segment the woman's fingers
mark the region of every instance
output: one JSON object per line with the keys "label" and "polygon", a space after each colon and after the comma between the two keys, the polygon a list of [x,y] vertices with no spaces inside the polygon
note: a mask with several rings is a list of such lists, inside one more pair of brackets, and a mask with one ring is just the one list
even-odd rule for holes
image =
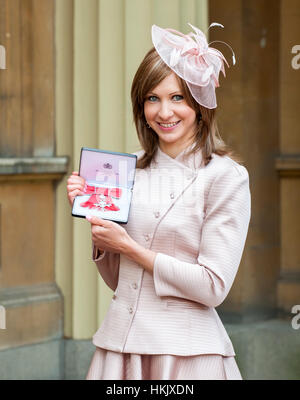
{"label": "woman's fingers", "polygon": [[70,183],[74,183],[79,182],[83,184],[84,186],[85,182],[85,179],[81,177],[73,175],[72,175],[68,178],[67,182]]}
{"label": "woman's fingers", "polygon": [[79,195],[84,195],[84,192],[80,189],[75,189],[70,191],[69,190],[68,195],[69,197],[74,198]]}
{"label": "woman's fingers", "polygon": [[79,175],[78,171],[74,171],[73,170],[72,175],[70,175],[67,181],[67,192],[69,201],[72,206],[75,197],[80,195],[84,195],[85,179],[79,176]]}
{"label": "woman's fingers", "polygon": [[79,188],[79,189],[84,190],[85,185],[85,181],[83,180],[69,178],[67,181],[67,190]]}
{"label": "woman's fingers", "polygon": [[72,190],[78,189],[82,191],[83,193],[84,187],[84,186],[78,183],[77,184],[73,184],[67,185],[67,188],[69,192],[74,191]]}
{"label": "woman's fingers", "polygon": [[68,193],[68,198],[71,205],[73,204],[75,197],[82,194],[82,192],[78,189],[75,190]]}

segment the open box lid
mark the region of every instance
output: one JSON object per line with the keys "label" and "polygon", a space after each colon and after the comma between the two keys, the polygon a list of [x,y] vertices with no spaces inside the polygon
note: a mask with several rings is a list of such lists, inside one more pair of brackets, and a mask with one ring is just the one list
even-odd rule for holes
{"label": "open box lid", "polygon": [[121,187],[129,189],[132,189],[134,184],[137,156],[132,154],[115,152],[95,149],[83,147],[81,150],[79,174],[90,184],[103,185],[114,187]]}

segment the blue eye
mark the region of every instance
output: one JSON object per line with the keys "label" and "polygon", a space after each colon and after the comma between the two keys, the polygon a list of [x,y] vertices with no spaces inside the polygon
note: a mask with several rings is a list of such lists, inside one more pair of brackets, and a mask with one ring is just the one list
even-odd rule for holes
{"label": "blue eye", "polygon": [[175,101],[179,101],[183,100],[183,96],[181,95],[175,95],[171,98],[174,99]]}
{"label": "blue eye", "polygon": [[154,102],[158,100],[158,98],[157,97],[152,95],[153,96],[149,96],[148,99],[149,101]]}

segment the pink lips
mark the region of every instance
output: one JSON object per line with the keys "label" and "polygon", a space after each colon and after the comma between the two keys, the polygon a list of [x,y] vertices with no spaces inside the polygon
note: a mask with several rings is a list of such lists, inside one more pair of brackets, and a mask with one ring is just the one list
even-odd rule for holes
{"label": "pink lips", "polygon": [[159,125],[161,124],[157,122],[157,123],[159,127],[162,131],[170,131],[174,129],[178,126],[181,121],[178,121],[177,123],[170,127],[165,127],[161,125]]}

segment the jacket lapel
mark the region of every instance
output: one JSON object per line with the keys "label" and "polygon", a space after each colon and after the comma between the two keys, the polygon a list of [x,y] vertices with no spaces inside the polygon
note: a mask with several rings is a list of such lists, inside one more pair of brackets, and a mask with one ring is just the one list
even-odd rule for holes
{"label": "jacket lapel", "polygon": [[[194,207],[193,202],[201,197],[203,179],[201,177],[204,170],[201,166],[202,157],[200,151],[187,158],[183,158],[184,153],[188,148],[174,159],[158,149],[150,167],[143,170],[137,168],[132,201],[132,206],[128,223],[125,227],[129,234],[137,241],[146,247],[150,248],[156,232],[160,224],[164,219],[172,207],[180,207],[182,212],[188,212],[188,207]],[[143,151],[136,153],[138,157],[143,155]]]}
{"label": "jacket lapel", "polygon": [[151,182],[150,186],[154,196],[162,199],[154,205],[153,213],[159,214],[157,227],[162,220],[171,208],[181,201],[182,196],[193,197],[192,193],[193,185],[203,170],[201,170],[201,166],[202,158],[201,151],[191,155],[187,158],[184,158],[184,154],[191,149],[192,146],[189,146],[175,158],[170,157],[159,148],[158,149],[151,168]]}

